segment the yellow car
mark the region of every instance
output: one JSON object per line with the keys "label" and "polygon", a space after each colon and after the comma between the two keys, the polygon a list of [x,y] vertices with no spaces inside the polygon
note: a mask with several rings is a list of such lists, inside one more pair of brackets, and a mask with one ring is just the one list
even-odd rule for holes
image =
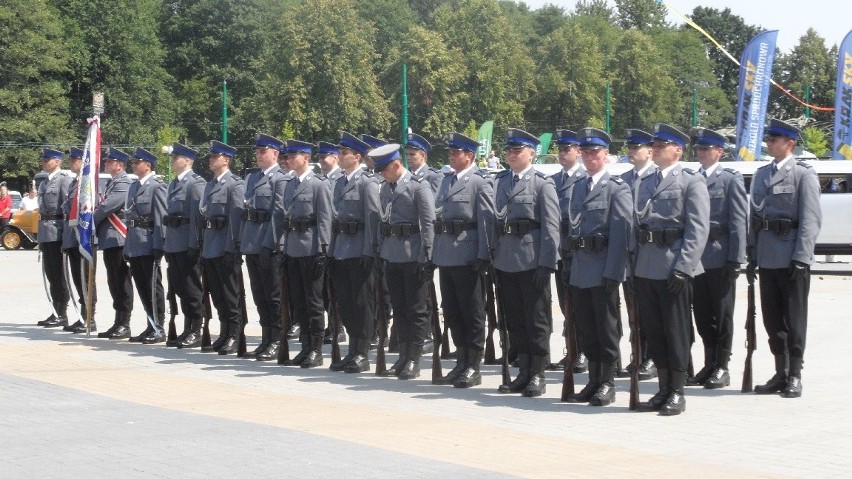
{"label": "yellow car", "polygon": [[38,211],[27,211],[19,210],[14,212],[9,224],[4,227],[0,233],[0,243],[6,249],[12,250],[21,248],[34,249],[37,245],[37,235],[40,216]]}

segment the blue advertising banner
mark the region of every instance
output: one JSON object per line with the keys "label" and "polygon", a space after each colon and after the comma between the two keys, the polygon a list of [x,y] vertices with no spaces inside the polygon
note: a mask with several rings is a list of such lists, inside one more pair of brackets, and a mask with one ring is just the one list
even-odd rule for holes
{"label": "blue advertising banner", "polygon": [[852,30],[845,37],[838,52],[838,66],[836,86],[833,158],[837,160],[852,160],[852,123],[849,118],[852,113]]}
{"label": "blue advertising banner", "polygon": [[776,46],[777,31],[767,31],[756,36],[746,45],[741,58],[738,91],[737,126],[736,134],[737,156],[738,161],[753,161],[760,155],[761,145],[770,88],[772,68]]}

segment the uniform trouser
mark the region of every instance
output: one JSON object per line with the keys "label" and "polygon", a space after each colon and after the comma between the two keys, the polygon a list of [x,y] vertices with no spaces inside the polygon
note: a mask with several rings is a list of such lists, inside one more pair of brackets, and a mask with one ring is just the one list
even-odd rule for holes
{"label": "uniform trouser", "polygon": [[512,347],[520,354],[527,354],[535,356],[545,356],[550,354],[549,341],[551,331],[550,316],[547,311],[551,306],[551,292],[549,284],[541,289],[535,288],[534,277],[535,270],[516,272],[506,272],[497,270],[497,279],[500,283],[500,291],[503,297],[501,301],[508,321],[508,330]]}
{"label": "uniform trouser", "polygon": [[[130,271],[139,297],[148,316],[156,320],[162,320],[165,316],[165,296],[162,281],[161,269],[158,262],[155,268],[154,257],[151,255],[130,257]],[[154,300],[156,303],[156,312],[154,310]]]}
{"label": "uniform trouser", "polygon": [[202,264],[213,304],[217,311],[220,322],[223,326],[227,325],[229,337],[237,338],[241,330],[240,291],[239,292],[240,279],[238,275],[242,274],[241,266],[230,267],[223,256],[212,258],[206,258],[202,260]]}
{"label": "uniform trouser", "polygon": [[[399,342],[422,344],[428,339],[430,330],[431,313],[429,309],[429,291],[430,279],[421,280],[418,276],[418,263],[414,262],[397,263],[387,262],[385,276],[394,312],[394,319],[398,334]],[[440,337],[434,340],[439,341]]]}
{"label": "uniform trouser", "polygon": [[302,331],[312,335],[318,335],[323,334],[325,325],[323,296],[324,276],[315,279],[313,272],[316,255],[303,257],[290,257],[287,262],[288,293],[293,316],[299,323]]}
{"label": "uniform trouser", "polygon": [[[628,314],[628,321],[630,321],[631,309],[635,306],[631,306],[631,301],[635,305],[635,292],[633,282],[629,280],[622,283],[623,292]],[[647,334],[640,331],[642,361],[650,359],[649,351],[647,341]],[[632,345],[634,331],[632,327],[630,333],[631,335],[629,339]],[[641,323],[638,318],[632,318],[632,320],[637,322],[641,328]],[[638,306],[637,310],[632,313],[638,315]]]}
{"label": "uniform trouser", "polygon": [[113,300],[113,307],[116,313],[127,313],[116,316],[125,317],[128,321],[133,308],[133,288],[129,268],[123,257],[123,247],[108,248],[103,250],[103,262],[106,270],[108,287]]}
{"label": "uniform trouser", "polygon": [[[86,302],[86,296],[85,289],[88,285],[88,280],[89,274],[88,263],[85,263],[78,247],[73,247],[65,250],[66,255],[68,256],[70,273],[75,289],[76,289],[81,307],[80,311],[84,321],[87,315]],[[97,297],[95,282],[93,282],[92,300],[93,308],[96,303]]]}
{"label": "uniform trouser", "polygon": [[790,274],[788,269],[771,269],[759,268],[760,299],[764,325],[769,337],[768,339],[770,350],[776,356],[788,353],[791,358],[803,358],[806,340],[808,299],[810,284],[810,272],[806,273],[803,279],[796,281],[790,281]]}
{"label": "uniform trouser", "polygon": [[484,350],[485,336],[485,314],[483,277],[480,273],[473,270],[471,266],[461,266],[439,267],[439,277],[442,301],[441,303],[444,319],[450,331],[456,350]]}
{"label": "uniform trouser", "polygon": [[618,356],[619,333],[618,329],[619,311],[619,299],[618,290],[614,289],[611,293],[607,293],[602,285],[589,288],[582,288],[570,286],[576,322],[584,331],[582,349],[590,361],[612,364]]}
{"label": "uniform trouser", "polygon": [[731,352],[733,336],[733,315],[735,299],[735,281],[731,281],[730,277],[724,268],[708,269],[702,274],[695,277],[693,283],[693,310],[696,327],[706,350],[715,350],[720,348]]}
{"label": "uniform trouser", "polygon": [[167,274],[169,288],[180,300],[181,310],[187,320],[193,324],[202,324],[202,313],[203,289],[201,279],[202,268],[200,262],[191,260],[187,251],[182,252],[166,253],[165,257],[168,263]]}
{"label": "uniform trouser", "polygon": [[281,270],[277,255],[271,262],[263,262],[261,254],[245,254],[252,295],[259,317],[260,326],[281,329],[280,307],[281,303]]}
{"label": "uniform trouser", "polygon": [[334,299],[338,308],[340,320],[348,331],[351,337],[366,341],[372,340],[375,325],[374,318],[375,300],[374,289],[375,279],[371,269],[365,272],[360,258],[335,260],[334,274],[332,278],[336,297]]}
{"label": "uniform trouser", "polygon": [[689,360],[691,323],[689,298],[690,294],[690,285],[685,286],[678,294],[671,294],[667,288],[667,280],[656,280],[637,277],[634,282],[642,331],[647,338],[649,353],[658,368],[670,370],[675,373],[686,373]]}
{"label": "uniform trouser", "polygon": [[49,289],[53,305],[59,315],[65,318],[66,314],[69,298],[64,272],[64,268],[61,241],[52,241],[39,244],[41,251],[43,265],[46,278],[49,285]]}

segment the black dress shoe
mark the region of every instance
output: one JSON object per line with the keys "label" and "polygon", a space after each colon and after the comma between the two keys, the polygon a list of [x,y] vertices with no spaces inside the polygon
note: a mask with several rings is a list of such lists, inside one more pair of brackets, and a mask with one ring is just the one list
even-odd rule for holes
{"label": "black dress shoe", "polygon": [[588,369],[588,362],[587,358],[583,352],[580,352],[576,359],[573,363],[573,372],[576,374],[585,373]]}
{"label": "black dress shoe", "polygon": [[774,394],[783,391],[787,384],[787,374],[779,372],[777,372],[765,385],[758,385],[754,387],[755,394]]}
{"label": "black dress shoe", "polygon": [[781,397],[788,398],[796,398],[801,397],[802,393],[802,386],[800,377],[790,375],[788,378],[785,387],[781,393]]}
{"label": "black dress shoe", "polygon": [[53,328],[68,325],[67,317],[63,316],[55,317],[51,320],[45,323],[44,326],[46,328]]}
{"label": "black dress shoe", "polygon": [[540,396],[546,392],[545,376],[542,374],[534,374],[531,378],[527,385],[524,389],[522,395],[526,397],[536,397]]}
{"label": "black dress shoe", "polygon": [[386,370],[379,375],[385,377],[396,376],[398,377],[402,368],[406,362],[405,357],[401,355],[391,366],[386,368]]}
{"label": "black dress shoe", "polygon": [[218,351],[218,355],[224,355],[233,354],[237,353],[239,346],[239,341],[237,338],[229,337]]}
{"label": "black dress shoe", "polygon": [[590,382],[585,386],[578,392],[574,394],[569,395],[565,402],[572,403],[589,403],[593,396],[594,396],[600,385],[595,382]]}
{"label": "black dress shoe", "polygon": [[[85,323],[81,323],[81,324],[77,326],[75,322],[74,328],[69,332],[76,334],[86,333],[86,327]],[[97,332],[97,327],[95,322],[91,320],[89,328],[89,332]]]}
{"label": "black dress shoe", "polygon": [[402,366],[397,376],[401,380],[408,380],[418,378],[420,374],[420,368],[419,361],[411,360],[407,360]]}
{"label": "black dress shoe", "polygon": [[308,347],[304,347],[292,360],[292,365],[296,366],[300,366],[310,353],[311,349]]}
{"label": "black dress shoe", "polygon": [[669,396],[668,392],[660,390],[654,395],[646,402],[639,402],[637,406],[637,411],[642,412],[656,412],[660,410],[666,402]]}
{"label": "black dress shoe", "polygon": [[703,386],[708,379],[709,379],[716,369],[716,365],[712,363],[707,365],[706,365],[694,376],[687,378],[686,385],[689,386]]}
{"label": "black dress shoe", "polygon": [[727,369],[722,367],[717,367],[713,372],[709,378],[705,381],[704,386],[707,389],[716,389],[728,386],[730,385],[730,375]]}
{"label": "black dress shoe", "polygon": [[201,335],[194,332],[189,332],[182,340],[177,343],[177,347],[180,349],[189,349],[198,347],[201,345],[202,339]]}
{"label": "black dress shoe", "polygon": [[117,324],[113,324],[109,329],[103,332],[99,333],[98,334],[97,338],[109,338],[110,334],[119,326]]}
{"label": "black dress shoe", "polygon": [[655,378],[658,376],[658,372],[653,360],[651,359],[646,359],[641,365],[638,372],[638,376],[639,380],[647,380]]}
{"label": "black dress shoe", "polygon": [[323,364],[323,356],[321,352],[316,350],[311,350],[305,358],[299,365],[303,368],[312,368],[320,366]]}
{"label": "black dress shoe", "polygon": [[354,358],[345,365],[344,370],[345,373],[358,373],[368,371],[370,367],[369,361],[367,357],[363,355],[357,354]]}
{"label": "black dress shoe", "polygon": [[166,336],[164,332],[160,331],[161,332],[154,332],[142,339],[141,343],[146,345],[166,342]]}
{"label": "black dress shoe", "polygon": [[606,406],[614,402],[615,398],[615,390],[613,384],[608,382],[604,382],[590,399],[589,401],[589,405],[594,406]]}
{"label": "black dress shoe", "polygon": [[180,342],[187,336],[192,332],[190,331],[185,331],[175,338],[171,340],[167,340],[166,342],[166,346],[169,347],[179,347]]}
{"label": "black dress shoe", "polygon": [[546,370],[553,371],[564,371],[565,366],[568,362],[568,360],[567,356],[564,356],[559,362],[555,363],[551,363],[547,365]]}
{"label": "black dress shoe", "polygon": [[73,332],[75,328],[76,328],[82,325],[84,326],[82,321],[80,320],[79,320],[74,323],[70,325],[63,326],[63,331],[68,332]]}
{"label": "black dress shoe", "polygon": [[356,351],[350,351],[347,355],[342,358],[340,362],[333,363],[329,366],[329,370],[336,372],[340,372],[344,371],[346,366],[356,355]]}
{"label": "black dress shoe", "polygon": [[155,332],[153,328],[149,323],[147,327],[140,335],[130,337],[129,340],[131,342],[139,342],[141,343],[143,339]]}
{"label": "black dress shoe", "polygon": [[280,347],[280,343],[277,341],[273,341],[261,352],[257,354],[256,359],[258,361],[268,361],[277,360],[279,352]]}
{"label": "black dress shoe", "polygon": [[299,324],[291,324],[288,329],[287,332],[287,338],[290,339],[296,339],[300,338],[301,328]]}
{"label": "black dress shoe", "polygon": [[38,321],[37,324],[39,326],[44,326],[48,323],[56,319],[56,315],[52,314],[50,316],[43,320]]}
{"label": "black dress shoe", "polygon": [[113,340],[121,340],[130,338],[131,332],[130,327],[123,325],[119,325],[108,335],[108,339]]}
{"label": "black dress shoe", "polygon": [[218,352],[224,345],[229,338],[225,336],[219,336],[213,343],[208,346],[203,346],[201,350],[203,352]]}
{"label": "black dress shoe", "polygon": [[628,368],[621,368],[616,370],[616,377],[619,378],[627,378],[631,376],[632,374],[631,370]]}
{"label": "black dress shoe", "polygon": [[666,402],[662,406],[659,411],[659,415],[667,416],[678,415],[685,411],[685,398],[682,393],[675,391],[670,394]]}

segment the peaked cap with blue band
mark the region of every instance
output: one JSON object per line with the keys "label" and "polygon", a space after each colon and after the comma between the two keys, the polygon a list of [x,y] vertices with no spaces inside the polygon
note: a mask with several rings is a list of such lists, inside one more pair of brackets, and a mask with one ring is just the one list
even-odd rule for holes
{"label": "peaked cap with blue band", "polygon": [[801,132],[800,129],[788,123],[775,119],[770,119],[765,131],[766,136],[785,136],[794,140],[799,140],[801,136]]}
{"label": "peaked cap with blue band", "polygon": [[720,147],[724,148],[727,142],[727,140],[725,136],[715,131],[704,128],[698,128],[693,131],[693,136],[692,140],[694,145],[703,145]]}
{"label": "peaked cap with blue band", "polygon": [[428,154],[431,149],[431,145],[425,138],[420,135],[413,133],[409,133],[407,142],[406,147],[419,149],[424,151]]}
{"label": "peaked cap with blue band", "polygon": [[177,142],[172,143],[172,149],[171,156],[182,156],[187,158],[191,160],[196,160],[198,153],[198,151]]}
{"label": "peaked cap with blue band", "polygon": [[286,141],[286,150],[287,154],[293,154],[302,153],[311,155],[313,152],[314,146],[312,143],[296,140],[291,139]]}
{"label": "peaked cap with blue band", "polygon": [[236,148],[218,141],[211,140],[210,153],[220,154],[226,156],[230,158],[233,158],[236,152]]}
{"label": "peaked cap with blue band", "polygon": [[133,158],[149,162],[153,167],[157,161],[157,157],[153,154],[145,149],[141,148],[142,147],[137,147],[133,154]]}
{"label": "peaked cap with blue band", "polygon": [[475,153],[478,151],[479,145],[478,141],[457,132],[451,132],[448,137],[447,147],[451,149],[458,149],[468,151]]}
{"label": "peaked cap with blue band", "polygon": [[392,143],[375,148],[367,154],[373,159],[375,166],[375,172],[379,173],[387,168],[392,162],[401,158],[399,150],[400,150],[400,145],[395,143]]}
{"label": "peaked cap with blue band", "polygon": [[340,145],[334,144],[329,142],[322,141],[318,142],[317,151],[319,155],[340,155]]}
{"label": "peaked cap with blue band", "polygon": [[570,130],[564,129],[557,129],[555,133],[557,137],[556,143],[559,145],[575,145],[579,144],[578,136],[576,132]]}
{"label": "peaked cap with blue band", "polygon": [[130,160],[130,156],[126,152],[113,148],[108,148],[107,155],[107,159],[118,161],[126,164]]}
{"label": "peaked cap with blue band", "polygon": [[505,140],[505,148],[508,148],[522,146],[527,146],[534,149],[538,147],[540,143],[539,139],[533,135],[523,130],[515,128],[508,128]]}
{"label": "peaked cap with blue band", "polygon": [[370,148],[377,148],[389,144],[388,141],[380,139],[376,137],[365,134],[361,134],[361,140],[367,144],[368,144]]}
{"label": "peaked cap with blue band", "polygon": [[58,159],[61,161],[63,158],[63,153],[57,150],[46,148],[42,150],[41,157],[43,160],[48,159]]}
{"label": "peaked cap with blue band", "polygon": [[68,154],[70,159],[71,158],[83,158],[84,152],[83,150],[75,147],[71,147]]}
{"label": "peaked cap with blue band", "polygon": [[354,135],[350,133],[343,131],[341,134],[339,143],[341,148],[347,148],[356,151],[362,155],[365,155],[370,148],[370,145]]}
{"label": "peaked cap with blue band", "polygon": [[689,136],[678,129],[670,125],[662,123],[659,123],[654,125],[654,140],[659,140],[673,142],[684,148],[689,141]]}
{"label": "peaked cap with blue band", "polygon": [[276,150],[280,152],[285,149],[285,142],[269,135],[261,133],[259,133],[256,138],[254,148],[271,148]]}
{"label": "peaked cap with blue band", "polygon": [[595,128],[588,127],[581,129],[578,133],[578,137],[580,149],[595,149],[608,148],[611,142],[611,138],[605,131]]}
{"label": "peaked cap with blue band", "polygon": [[631,145],[645,145],[653,143],[654,137],[653,135],[640,129],[625,129],[626,144]]}

